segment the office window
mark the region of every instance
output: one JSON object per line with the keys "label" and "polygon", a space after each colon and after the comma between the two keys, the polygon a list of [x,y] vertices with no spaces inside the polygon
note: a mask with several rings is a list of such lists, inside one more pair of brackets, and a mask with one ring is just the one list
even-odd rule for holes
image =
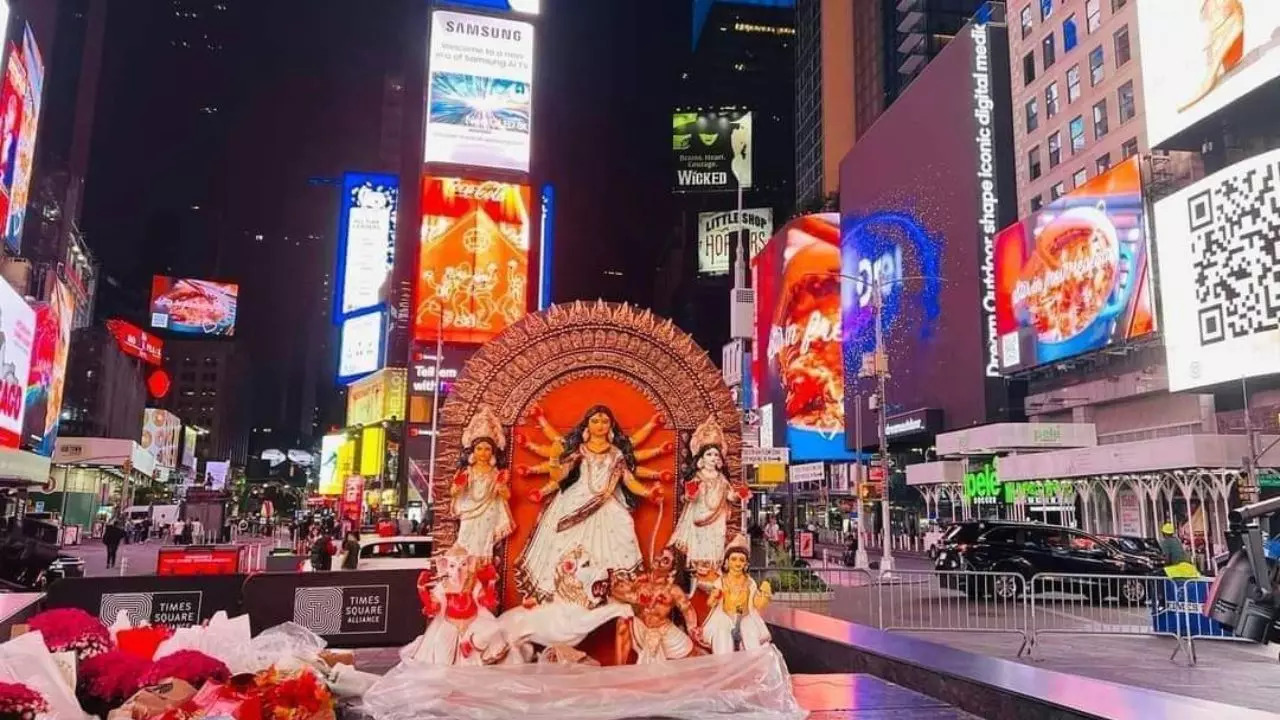
{"label": "office window", "polygon": [[1120,67],[1126,64],[1131,58],[1131,53],[1129,33],[1127,24],[1114,33],[1114,38],[1116,62],[1116,66]]}
{"label": "office window", "polygon": [[1100,0],[1086,0],[1085,10],[1087,18],[1087,32],[1092,33],[1098,30],[1101,24],[1101,9]]}
{"label": "office window", "polygon": [[1050,187],[1050,195],[1051,201],[1060,198],[1065,192],[1064,182],[1059,182]]}
{"label": "office window", "polygon": [[1028,52],[1023,59],[1023,67],[1024,85],[1029,85],[1035,80],[1036,74],[1035,59],[1034,52]]}
{"label": "office window", "polygon": [[1119,119],[1122,124],[1133,118],[1136,112],[1135,105],[1133,80],[1127,82],[1118,89]]}
{"label": "office window", "polygon": [[1079,64],[1072,66],[1067,72],[1067,96],[1069,104],[1077,100],[1080,96],[1081,91],[1080,86],[1080,81]]}
{"label": "office window", "polygon": [[1104,53],[1103,48],[1100,44],[1089,54],[1089,62],[1091,81],[1092,86],[1098,85],[1105,78],[1104,59]]}
{"label": "office window", "polygon": [[1056,60],[1055,41],[1053,33],[1049,33],[1042,41],[1042,53],[1043,67],[1046,69],[1052,66]]}
{"label": "office window", "polygon": [[1032,98],[1026,103],[1025,110],[1025,117],[1026,131],[1029,133],[1038,128],[1038,115],[1037,102],[1036,98]]}
{"label": "office window", "polygon": [[1059,112],[1060,106],[1060,94],[1056,81],[1050,83],[1046,88],[1045,92],[1046,110],[1046,118],[1052,118]]}
{"label": "office window", "polygon": [[1138,142],[1136,136],[1126,141],[1122,146],[1122,158],[1127,159],[1137,154],[1138,152]]}
{"label": "office window", "polygon": [[1081,168],[1074,173],[1072,178],[1073,182],[1073,188],[1078,188],[1087,182],[1087,172],[1085,168]]}
{"label": "office window", "polygon": [[1061,138],[1060,131],[1056,131],[1048,137],[1048,156],[1050,168],[1056,167],[1061,162]]}
{"label": "office window", "polygon": [[1095,174],[1099,175],[1104,173],[1110,169],[1111,163],[1110,153],[1108,152],[1098,157],[1095,162]]}
{"label": "office window", "polygon": [[1100,101],[1093,106],[1093,113],[1094,133],[1095,139],[1099,139],[1105,136],[1109,130],[1106,102],[1105,99]]}
{"label": "office window", "polygon": [[1033,212],[1040,210],[1043,205],[1042,195],[1038,194],[1030,198],[1030,210]]}
{"label": "office window", "polygon": [[1053,0],[1040,0],[1040,9],[1041,21],[1046,20],[1052,15],[1053,7]]}
{"label": "office window", "polygon": [[1028,4],[1027,6],[1023,7],[1020,14],[1021,28],[1021,36],[1024,40],[1028,37],[1032,29],[1032,7]]}
{"label": "office window", "polygon": [[1069,122],[1069,131],[1072,153],[1077,153],[1083,149],[1085,144],[1085,130],[1084,121],[1082,116],[1077,116]]}
{"label": "office window", "polygon": [[1078,32],[1076,19],[1074,14],[1063,20],[1063,45],[1064,53],[1070,52],[1078,43]]}
{"label": "office window", "polygon": [[1041,150],[1039,144],[1028,151],[1028,159],[1029,179],[1033,181],[1039,178],[1042,174],[1041,165]]}

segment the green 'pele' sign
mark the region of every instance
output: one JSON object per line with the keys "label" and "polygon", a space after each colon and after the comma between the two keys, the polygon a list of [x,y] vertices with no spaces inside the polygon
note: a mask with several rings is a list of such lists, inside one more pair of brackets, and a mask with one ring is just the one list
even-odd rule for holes
{"label": "green 'pele' sign", "polygon": [[1023,499],[1044,502],[1055,500],[1065,500],[1068,496],[1070,488],[1069,483],[1057,480],[1009,482],[1001,483],[992,465],[987,463],[980,471],[965,473],[963,494],[966,501],[976,504],[1014,503]]}

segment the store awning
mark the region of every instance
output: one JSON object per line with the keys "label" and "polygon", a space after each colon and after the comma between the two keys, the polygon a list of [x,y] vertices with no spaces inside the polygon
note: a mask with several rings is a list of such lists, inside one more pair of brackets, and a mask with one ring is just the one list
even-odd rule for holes
{"label": "store awning", "polygon": [[1092,447],[1097,445],[1097,436],[1094,424],[1078,423],[996,423],[940,434],[936,438],[935,445],[938,456],[991,455],[1022,451],[1058,450],[1068,448]]}
{"label": "store awning", "polygon": [[[996,470],[1001,482],[1056,479],[1123,474],[1153,473],[1191,468],[1241,468],[1246,455],[1250,453],[1247,437],[1242,435],[1202,435],[1177,436],[1048,452],[1013,455],[996,458]],[[1275,446],[1258,461],[1261,467],[1280,465],[1280,446]],[[1256,449],[1261,450],[1275,442],[1276,436],[1258,436]]]}
{"label": "store awning", "polygon": [[9,448],[0,449],[0,487],[21,487],[36,486],[43,487],[49,482],[51,462],[50,458],[33,453]]}
{"label": "store awning", "polygon": [[908,486],[927,486],[945,484],[956,484],[963,483],[966,470],[964,461],[939,461],[933,462],[912,464],[906,466],[906,481]]}

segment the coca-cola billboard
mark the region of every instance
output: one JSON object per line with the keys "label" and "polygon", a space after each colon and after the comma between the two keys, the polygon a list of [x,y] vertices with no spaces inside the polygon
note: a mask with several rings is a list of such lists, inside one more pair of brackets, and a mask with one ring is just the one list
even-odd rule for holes
{"label": "coca-cola billboard", "polygon": [[835,212],[797,217],[776,233],[753,261],[753,285],[756,291],[756,347],[764,349],[753,356],[753,383],[761,407],[772,406],[774,438],[761,437],[761,444],[790,447],[793,461],[842,460],[852,456],[844,447],[844,371],[841,348],[839,216]]}

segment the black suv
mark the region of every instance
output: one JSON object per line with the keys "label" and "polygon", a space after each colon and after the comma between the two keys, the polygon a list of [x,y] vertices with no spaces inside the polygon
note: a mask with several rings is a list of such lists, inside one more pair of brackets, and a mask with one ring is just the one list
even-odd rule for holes
{"label": "black suv", "polygon": [[[1010,582],[1007,576],[974,581],[975,577],[958,573],[941,575],[940,581],[944,586],[964,591],[973,597],[991,594],[1006,600],[1020,595],[1034,576],[1041,573],[1056,573],[1073,577],[1054,582],[1052,589],[1037,582],[1036,592],[1049,589],[1080,593],[1098,602],[1113,596],[1125,603],[1138,604],[1147,600],[1147,582],[1136,578],[1158,575],[1159,563],[1151,558],[1120,551],[1096,536],[1071,528],[1033,523],[1001,521],[971,521],[958,523],[950,528],[940,543],[934,569],[941,571],[1015,573],[1022,580]],[[1102,580],[1090,581],[1088,575],[1113,576],[1136,576],[1134,581]]]}

